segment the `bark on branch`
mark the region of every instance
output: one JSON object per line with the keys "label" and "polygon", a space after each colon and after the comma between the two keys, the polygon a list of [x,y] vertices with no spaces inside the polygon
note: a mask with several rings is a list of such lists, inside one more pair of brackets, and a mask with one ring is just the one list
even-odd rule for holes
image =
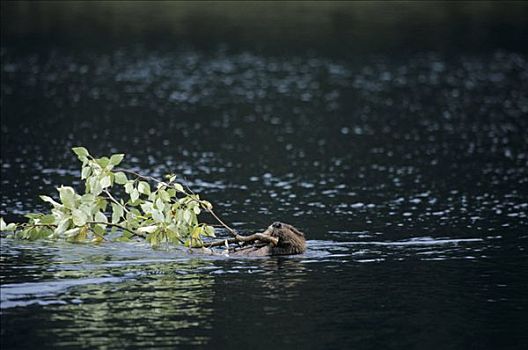
{"label": "bark on branch", "polygon": [[209,247],[224,246],[224,245],[234,243],[245,243],[259,241],[270,244],[274,246],[278,245],[278,238],[272,237],[268,235],[261,233],[257,233],[247,236],[243,236],[235,233],[235,238],[226,239],[222,240],[215,241],[205,246]]}

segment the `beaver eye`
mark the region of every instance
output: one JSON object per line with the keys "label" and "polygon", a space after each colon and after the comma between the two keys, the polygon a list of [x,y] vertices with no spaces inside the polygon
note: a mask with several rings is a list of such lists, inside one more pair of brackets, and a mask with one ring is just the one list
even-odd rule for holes
{"label": "beaver eye", "polygon": [[280,226],[282,226],[280,222],[276,222],[272,224],[273,227],[278,229],[282,227]]}

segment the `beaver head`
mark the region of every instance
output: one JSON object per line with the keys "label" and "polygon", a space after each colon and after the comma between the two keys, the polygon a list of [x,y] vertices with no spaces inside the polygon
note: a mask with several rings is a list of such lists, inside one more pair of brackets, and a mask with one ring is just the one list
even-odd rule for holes
{"label": "beaver head", "polygon": [[275,222],[269,226],[265,233],[270,235],[270,236],[278,238],[278,244],[272,248],[272,255],[281,255],[300,254],[305,252],[306,248],[306,242],[304,234],[300,231],[291,225],[279,222]]}

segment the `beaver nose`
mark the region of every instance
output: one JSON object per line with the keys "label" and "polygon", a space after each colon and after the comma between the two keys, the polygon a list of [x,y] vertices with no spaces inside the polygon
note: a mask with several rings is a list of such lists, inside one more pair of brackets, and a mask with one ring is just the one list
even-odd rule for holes
{"label": "beaver nose", "polygon": [[282,227],[280,226],[282,226],[280,222],[274,222],[272,225],[273,227],[278,229]]}

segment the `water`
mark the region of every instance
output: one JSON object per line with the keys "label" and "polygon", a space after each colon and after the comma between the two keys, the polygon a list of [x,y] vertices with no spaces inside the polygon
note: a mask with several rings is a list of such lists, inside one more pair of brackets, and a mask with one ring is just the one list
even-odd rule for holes
{"label": "water", "polygon": [[178,248],[153,249],[141,243],[71,244],[60,242],[27,242],[1,238],[1,348],[112,348],[135,347],[162,348],[467,348],[490,349],[522,348],[526,341],[528,217],[528,58],[522,50],[488,47],[482,51],[461,50],[455,55],[438,50],[418,50],[412,53],[375,53],[358,55],[312,50],[282,53],[262,51],[236,42],[205,49],[186,45],[150,47],[140,44],[97,47],[59,46],[31,47],[6,41],[1,50],[1,213],[8,221],[21,219],[24,213],[47,210],[37,194],[53,193],[59,184],[78,184],[79,164],[69,149],[81,144],[95,154],[126,153],[125,167],[157,177],[173,171],[212,203],[223,219],[245,234],[261,230],[277,219],[293,224],[306,233],[309,248],[304,255],[253,259],[203,255]]}

